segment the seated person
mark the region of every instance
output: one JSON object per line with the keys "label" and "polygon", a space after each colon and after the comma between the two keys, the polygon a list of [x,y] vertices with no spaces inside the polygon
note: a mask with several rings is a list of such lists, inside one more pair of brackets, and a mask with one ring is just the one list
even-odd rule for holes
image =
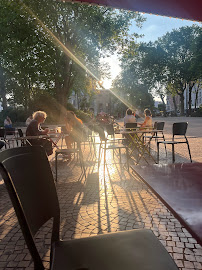
{"label": "seated person", "polygon": [[77,118],[74,112],[72,111],[67,111],[65,120],[66,122],[66,126],[67,132],[70,134],[67,136],[65,136],[65,140],[67,147],[68,148],[72,148],[72,143],[81,141],[82,133],[83,123],[81,119]]}
{"label": "seated person", "polygon": [[6,132],[7,135],[12,135],[13,133],[14,130],[15,132],[15,128],[12,127],[12,123],[11,119],[7,116],[5,120],[4,121],[4,125]]}
{"label": "seated person", "polygon": [[28,126],[33,119],[33,116],[31,115],[27,118],[26,122],[26,126]]}
{"label": "seated person", "polygon": [[147,129],[145,128],[149,129],[153,128],[152,122],[152,118],[151,111],[148,109],[146,109],[144,110],[145,118],[144,122],[139,124],[140,125],[140,129]]}
{"label": "seated person", "polygon": [[[47,115],[45,112],[41,111],[37,111],[33,113],[33,119],[28,126],[26,130],[26,136],[33,136],[46,135],[49,133],[49,129],[48,128],[44,129],[41,128],[41,124],[44,123],[45,119],[46,119]],[[51,155],[53,152],[52,146],[52,142],[47,138],[41,138],[37,139],[31,139],[29,140],[32,146],[33,145],[41,145],[44,147],[47,154],[47,155]]]}
{"label": "seated person", "polygon": [[130,108],[128,108],[126,112],[126,116],[124,118],[124,125],[125,127],[126,123],[136,123],[136,118],[134,114]]}

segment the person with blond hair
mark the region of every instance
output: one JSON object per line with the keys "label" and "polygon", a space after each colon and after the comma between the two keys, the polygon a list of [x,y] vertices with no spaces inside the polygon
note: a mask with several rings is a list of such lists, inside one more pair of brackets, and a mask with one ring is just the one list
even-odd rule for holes
{"label": "person with blond hair", "polygon": [[150,110],[149,109],[145,109],[144,111],[145,119],[143,123],[140,123],[140,129],[144,129],[146,128],[151,129],[153,127],[152,122],[152,115]]}
{"label": "person with blond hair", "polygon": [[[46,135],[49,133],[49,129],[47,128],[43,129],[41,128],[41,124],[45,121],[47,116],[46,112],[42,111],[37,111],[33,113],[33,119],[29,124],[27,127],[26,132],[26,136],[33,136]],[[47,155],[51,155],[53,153],[52,146],[52,142],[47,138],[39,138],[35,139],[31,139],[29,140],[32,146],[33,145],[41,145],[44,147],[47,154]]]}

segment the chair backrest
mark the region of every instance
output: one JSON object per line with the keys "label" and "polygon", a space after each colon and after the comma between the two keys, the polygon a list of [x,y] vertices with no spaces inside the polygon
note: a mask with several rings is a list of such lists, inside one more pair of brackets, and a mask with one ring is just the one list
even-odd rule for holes
{"label": "chair backrest", "polygon": [[18,133],[20,137],[24,137],[22,130],[23,129],[18,129]]}
{"label": "chair backrest", "polygon": [[99,135],[100,139],[100,141],[106,141],[107,139],[107,137],[103,127],[101,125],[98,130]]}
{"label": "chair backrest", "polygon": [[137,128],[137,123],[126,123],[125,126],[125,128],[133,130],[131,129],[133,129]]}
{"label": "chair backrest", "polygon": [[41,259],[35,245],[33,238],[35,234],[46,221],[53,217],[53,224],[52,239],[57,240],[59,239],[59,224],[60,216],[59,205],[54,181],[49,162],[42,146],[33,146],[31,147],[22,147],[9,149],[0,153],[0,172],[3,178],[20,224],[25,240],[33,259],[35,265],[35,269],[44,269]]}
{"label": "chair backrest", "polygon": [[0,138],[1,138],[5,139],[6,131],[5,133],[5,128],[0,128]]}
{"label": "chair backrest", "polygon": [[159,122],[154,122],[154,128],[156,131],[157,127],[157,123]]}
{"label": "chair backrest", "polygon": [[[165,122],[155,122],[157,123],[156,126],[156,130],[163,130],[164,128]],[[154,128],[155,130],[155,127]]]}
{"label": "chair backrest", "polygon": [[188,124],[188,122],[179,122],[177,123],[173,123],[173,136],[178,135],[184,135],[185,137],[186,133]]}
{"label": "chair backrest", "polygon": [[115,133],[114,130],[113,124],[110,124],[105,126],[107,134],[110,135],[114,136]]}

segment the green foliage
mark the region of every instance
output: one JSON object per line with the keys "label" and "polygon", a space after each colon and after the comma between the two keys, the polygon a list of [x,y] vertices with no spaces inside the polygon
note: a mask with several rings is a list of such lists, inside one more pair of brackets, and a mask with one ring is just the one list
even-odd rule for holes
{"label": "green foliage", "polygon": [[[131,24],[131,20],[135,19],[138,25],[142,20],[140,15],[134,12],[118,11],[108,8],[60,2],[49,0],[34,0],[16,1],[2,0],[0,3],[0,35],[1,39],[0,50],[0,65],[3,69],[6,93],[10,93],[16,104],[21,104],[27,109],[31,106],[36,90],[43,94],[47,93],[56,99],[59,103],[65,107],[69,96],[72,90],[79,91],[89,91],[88,84],[90,77],[86,75],[86,70],[81,69],[70,57],[69,50],[89,69],[98,77],[103,73],[99,60],[102,55],[106,55],[118,48],[122,49],[128,46],[128,42],[134,40],[134,36],[128,34],[128,30]],[[61,44],[65,45],[67,50],[63,48]]]}

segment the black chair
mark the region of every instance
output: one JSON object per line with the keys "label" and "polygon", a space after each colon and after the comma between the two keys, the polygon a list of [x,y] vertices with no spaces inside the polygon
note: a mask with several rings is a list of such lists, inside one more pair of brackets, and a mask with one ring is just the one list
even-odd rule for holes
{"label": "black chair", "polygon": [[[59,203],[52,173],[46,154],[43,148],[39,146],[24,147],[9,149],[0,153],[0,171],[3,178],[12,202],[27,245],[33,260],[35,270],[45,270],[34,240],[34,236],[37,232],[49,219],[53,218],[53,222],[51,242],[50,265],[50,270],[79,270],[83,269],[106,270],[130,270],[134,269],[139,270],[177,270],[178,268],[171,257],[156,236],[149,230],[144,229],[112,233],[86,238],[77,239],[66,241],[61,241],[59,236],[60,218],[60,210]],[[34,163],[34,170],[32,169]]]}
{"label": "black chair", "polygon": [[[150,144],[152,139],[155,139],[157,142],[160,138],[162,141],[162,138],[164,142],[165,141],[165,137],[163,132],[164,128],[165,122],[155,122],[154,125],[154,130],[158,130],[157,133],[156,131],[154,136],[148,135],[144,136],[144,140],[146,141],[146,139],[149,139],[149,150],[150,148]],[[167,153],[166,148],[166,144],[164,144],[166,153]]]}
{"label": "black chair", "polygon": [[[23,140],[24,135],[22,129],[18,129],[20,128],[16,129],[18,130],[18,134],[20,138],[22,138],[21,142],[21,146],[25,146],[26,145],[25,141],[26,143],[26,140]],[[17,141],[17,147],[18,145],[18,139]]]}
{"label": "black chair", "polygon": [[77,143],[77,148],[74,143],[74,148],[64,149],[56,149],[55,152],[55,166],[56,178],[56,182],[57,182],[58,166],[57,168],[58,164],[58,155],[61,154],[67,156],[71,156],[73,153],[75,158],[75,153],[77,156],[77,162],[79,157],[80,162],[80,166],[83,174],[84,174],[84,175],[86,179],[86,171],[84,163],[83,154],[81,148],[81,144],[79,143]]}
{"label": "black chair", "polygon": [[114,139],[108,139],[108,135],[106,131],[102,128],[100,128],[99,131],[100,142],[99,153],[98,163],[98,167],[100,166],[102,154],[102,150],[104,150],[104,167],[105,169],[106,161],[106,151],[109,150],[113,150],[113,154],[114,156],[114,151],[117,150],[119,151],[120,165],[121,163],[121,150],[124,149],[126,150],[127,166],[129,169],[129,157],[128,148],[127,146],[120,143]]}
{"label": "black chair", "polygon": [[[109,124],[105,126],[105,129],[107,133],[107,139],[112,141],[115,142],[123,142],[123,141],[127,139],[125,138],[115,138],[115,132],[113,123],[111,124]],[[108,137],[111,136],[111,138]]]}
{"label": "black chair", "polygon": [[137,123],[127,123],[126,122],[125,127],[127,130],[132,130],[137,128]]}
{"label": "black chair", "polygon": [[1,140],[5,143],[5,147],[6,149],[8,145],[9,147],[9,144],[7,140],[6,139],[6,133],[5,128],[0,128],[0,140]]}
{"label": "black chair", "polygon": [[[170,141],[158,141],[157,144],[157,160],[159,163],[159,144],[164,144],[164,145],[168,144],[172,145],[172,160],[173,164],[175,162],[175,158],[174,145],[179,144],[185,143],[187,144],[190,160],[192,162],[191,154],[189,144],[186,135],[187,128],[188,126],[188,122],[180,122],[176,123],[173,123],[173,133],[172,140]],[[175,138],[175,136],[184,136],[185,141],[180,141],[174,140]]]}

